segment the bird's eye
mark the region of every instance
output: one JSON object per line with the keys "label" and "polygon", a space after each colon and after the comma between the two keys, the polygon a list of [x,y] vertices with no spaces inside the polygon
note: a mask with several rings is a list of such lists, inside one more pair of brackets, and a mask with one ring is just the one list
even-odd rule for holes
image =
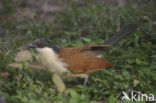
{"label": "bird's eye", "polygon": [[41,43],[38,45],[41,47],[45,46]]}

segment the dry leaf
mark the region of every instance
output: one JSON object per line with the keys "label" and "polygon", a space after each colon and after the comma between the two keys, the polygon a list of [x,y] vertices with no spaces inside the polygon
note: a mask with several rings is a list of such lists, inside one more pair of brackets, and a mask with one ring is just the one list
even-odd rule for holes
{"label": "dry leaf", "polygon": [[9,67],[15,68],[22,69],[22,64],[16,63],[11,63],[10,62]]}
{"label": "dry leaf", "polygon": [[56,86],[58,91],[61,93],[63,93],[64,92],[66,88],[65,89],[65,85],[60,76],[56,74],[54,74],[52,80],[53,78],[53,81],[55,85]]}
{"label": "dry leaf", "polygon": [[[28,64],[27,66],[32,69],[41,69],[45,70],[46,68],[44,66],[35,64]],[[15,63],[10,63],[9,66],[13,68],[23,69],[22,68],[22,64],[18,63],[13,62]]]}
{"label": "dry leaf", "polygon": [[10,76],[9,75],[9,73],[7,72],[3,72],[2,71],[1,76],[6,77]]}
{"label": "dry leaf", "polygon": [[15,60],[16,62],[20,62],[25,61],[32,60],[32,56],[30,52],[27,50],[23,50],[25,51],[21,51],[16,55]]}
{"label": "dry leaf", "polygon": [[9,55],[11,52],[11,50],[8,50],[5,54],[5,56]]}
{"label": "dry leaf", "polygon": [[29,64],[28,67],[33,69],[34,68],[41,69],[45,70],[46,68],[44,66],[40,65],[33,64]]}
{"label": "dry leaf", "polygon": [[141,82],[138,80],[134,79],[133,83],[134,81],[134,87],[135,87]]}

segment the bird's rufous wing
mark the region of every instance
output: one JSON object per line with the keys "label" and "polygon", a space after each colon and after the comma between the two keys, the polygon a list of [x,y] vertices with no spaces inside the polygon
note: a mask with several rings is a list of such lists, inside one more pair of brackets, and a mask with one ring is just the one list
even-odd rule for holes
{"label": "bird's rufous wing", "polygon": [[71,49],[74,49],[72,48],[68,48],[64,49],[60,52],[59,57],[62,58],[63,62],[64,62],[68,65],[68,69],[69,69],[75,73],[90,73],[101,69],[107,67],[113,67],[113,64],[110,63],[104,60],[91,55],[85,52],[82,52],[78,50],[76,51]]}

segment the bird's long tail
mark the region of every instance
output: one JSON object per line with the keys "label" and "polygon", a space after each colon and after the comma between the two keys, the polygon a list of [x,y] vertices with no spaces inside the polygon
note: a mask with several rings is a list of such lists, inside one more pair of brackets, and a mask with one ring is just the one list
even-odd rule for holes
{"label": "bird's long tail", "polygon": [[116,44],[122,39],[126,37],[136,30],[138,26],[137,24],[130,24],[122,28],[121,29],[120,31],[113,34],[109,39],[104,42],[104,45],[111,45],[112,46]]}

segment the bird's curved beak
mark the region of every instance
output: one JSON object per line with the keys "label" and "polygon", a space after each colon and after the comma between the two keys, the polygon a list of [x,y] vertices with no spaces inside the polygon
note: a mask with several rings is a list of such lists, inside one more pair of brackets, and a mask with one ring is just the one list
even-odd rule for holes
{"label": "bird's curved beak", "polygon": [[37,48],[37,46],[31,43],[29,45],[28,43],[27,49],[32,49],[30,48],[34,49],[32,48]]}

